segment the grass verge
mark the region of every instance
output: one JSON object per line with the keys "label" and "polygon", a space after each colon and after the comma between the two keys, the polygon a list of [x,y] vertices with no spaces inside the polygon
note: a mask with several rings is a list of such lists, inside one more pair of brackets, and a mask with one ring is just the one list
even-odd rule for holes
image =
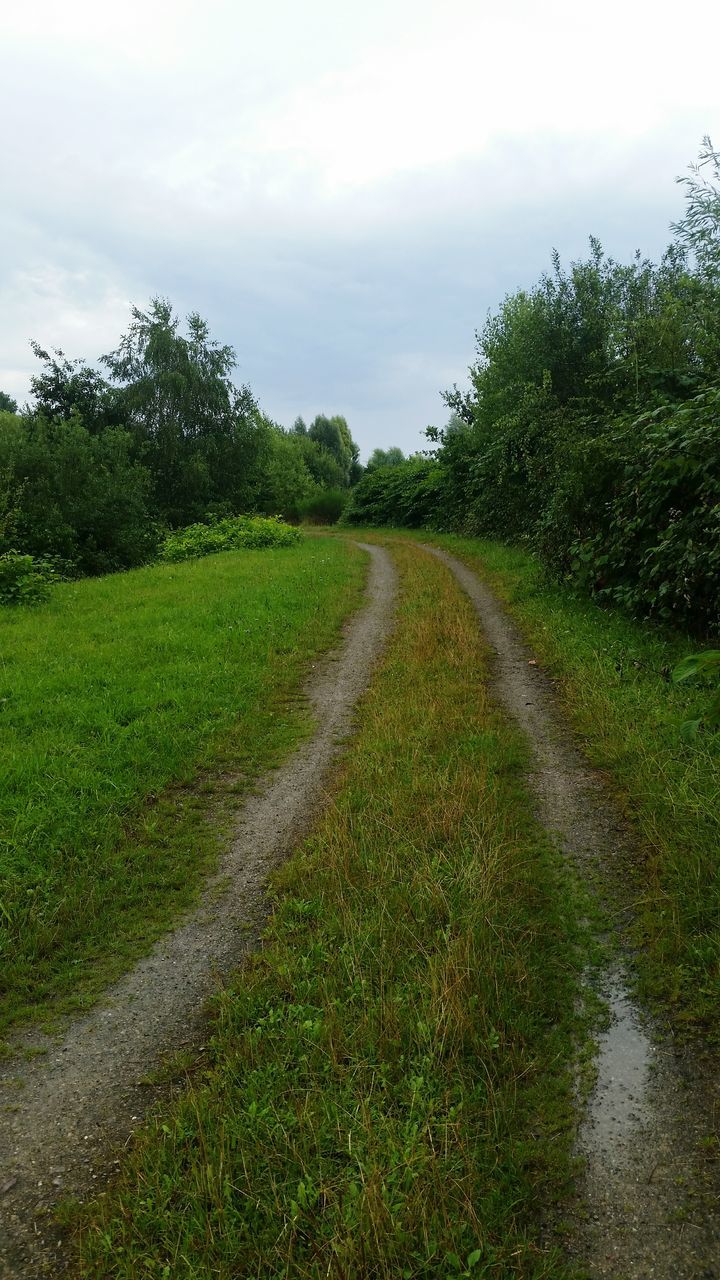
{"label": "grass verge", "polygon": [[486,658],[474,615],[446,569],[406,544],[395,549],[402,577],[398,627],[361,710],[359,733],[338,776],[334,798],[312,837],[275,878],[276,908],[263,946],[219,999],[209,1067],[140,1136],[122,1181],[83,1215],[80,1272],[85,1278],[326,1277],[495,1277],[558,1280],[568,1274],[555,1251],[540,1244],[540,1220],[568,1179],[574,1001],[582,956],[570,875],[533,821],[524,785],[525,749],[488,702],[483,678]]}
{"label": "grass verge", "polygon": [[678,660],[698,647],[697,641],[630,620],[616,611],[603,609],[549,582],[537,560],[527,552],[490,542],[447,535],[421,535],[452,552],[485,578],[504,602],[543,665],[554,676],[587,757],[606,772],[641,840],[634,881],[627,887],[634,896],[636,913],[635,939],[638,970],[645,995],[668,1006],[677,1025],[700,1025],[717,1041],[720,1030],[720,733],[704,734],[694,744],[686,743],[681,732],[682,722],[701,714],[708,697],[707,689],[673,685],[668,677]]}
{"label": "grass verge", "polygon": [[[294,695],[310,659],[336,639],[343,616],[358,602],[363,570],[362,555],[346,544],[308,540],[290,550],[229,553],[178,566],[161,566],[58,586],[48,604],[3,611],[0,621],[0,939],[0,1030],[41,1011],[83,1006],[189,904],[216,857],[220,835],[218,796],[281,758],[307,728],[307,717]],[[212,783],[226,769],[231,778]]]}

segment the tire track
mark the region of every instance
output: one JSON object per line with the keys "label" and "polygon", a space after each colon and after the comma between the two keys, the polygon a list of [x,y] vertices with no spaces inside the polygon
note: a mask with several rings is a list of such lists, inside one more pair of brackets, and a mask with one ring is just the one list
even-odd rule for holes
{"label": "tire track", "polygon": [[[596,1084],[579,1127],[577,1147],[585,1169],[579,1190],[582,1200],[568,1249],[595,1280],[606,1277],[628,1280],[709,1280],[720,1276],[720,1179],[712,1145],[720,1117],[720,1092],[716,1067],[697,1051],[678,1047],[655,1033],[632,996],[626,967],[621,963],[605,976],[602,993],[610,1009],[610,1028],[599,1038]],[[631,861],[634,852],[620,815],[599,774],[592,770],[575,746],[555,690],[489,588],[466,565],[440,549],[425,544],[424,549],[449,567],[472,603],[494,655],[493,691],[498,703],[524,732],[532,748],[533,764],[529,780],[540,820],[596,893],[603,869]]]}
{"label": "tire track", "polygon": [[20,1056],[4,1064],[0,1077],[0,1276],[20,1280],[61,1272],[63,1248],[49,1211],[62,1197],[85,1195],[107,1176],[110,1154],[126,1142],[155,1096],[142,1082],[174,1050],[198,1040],[204,1026],[206,1001],[259,939],[265,914],[264,887],[269,873],[309,829],[323,802],[328,774],[352,728],[354,706],[368,683],[393,621],[397,576],[385,549],[358,543],[371,557],[366,602],[347,627],[342,646],[318,663],[305,691],[317,724],[316,732],[283,765],[269,775],[243,805],[231,846],[195,911],[155,945],[153,951],[107,992],[106,1003],[66,1027],[62,1040],[26,1036],[25,1045],[46,1051],[29,1063]]}

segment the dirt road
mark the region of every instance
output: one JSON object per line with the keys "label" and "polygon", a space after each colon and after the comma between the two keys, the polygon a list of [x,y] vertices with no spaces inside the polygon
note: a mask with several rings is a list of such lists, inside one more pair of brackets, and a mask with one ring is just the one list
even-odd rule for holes
{"label": "dirt road", "polygon": [[29,1062],[22,1055],[4,1064],[0,1076],[0,1276],[21,1280],[62,1272],[62,1248],[48,1211],[62,1197],[84,1195],[108,1172],[113,1152],[121,1148],[154,1097],[143,1081],[173,1049],[200,1042],[206,1000],[258,939],[265,912],[264,887],[268,875],[310,826],[322,804],[329,771],[352,727],[353,709],[367,683],[392,623],[396,590],[395,572],[385,549],[367,546],[371,559],[366,604],[349,624],[342,646],[319,664],[305,690],[317,724],[316,732],[287,762],[269,776],[243,806],[232,844],[197,911],[156,945],[151,954],[108,992],[105,1004],[67,1027],[61,1039],[27,1035],[18,1046],[44,1051]]}
{"label": "dirt road", "polygon": [[[631,993],[620,931],[618,964],[605,977],[603,992],[610,1009],[610,1026],[600,1040],[597,1062],[598,1079],[580,1127],[577,1146],[586,1166],[568,1250],[595,1280],[605,1277],[629,1280],[707,1280],[720,1276],[720,1181],[714,1137],[720,1117],[720,1086],[713,1063],[696,1050],[678,1048],[642,1014]],[[481,627],[495,654],[493,688],[496,699],[527,736],[534,756],[530,784],[536,798],[537,814],[589,885],[599,885],[607,868],[626,865],[633,856],[632,845],[617,808],[600,776],[590,768],[574,744],[555,690],[488,587],[461,561],[429,545],[426,549],[450,568],[477,611]]]}

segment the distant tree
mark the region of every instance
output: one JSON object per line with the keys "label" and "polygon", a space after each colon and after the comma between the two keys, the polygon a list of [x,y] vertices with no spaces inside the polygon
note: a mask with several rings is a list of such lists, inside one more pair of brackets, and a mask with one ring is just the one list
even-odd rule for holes
{"label": "distant tree", "polygon": [[362,472],[359,462],[359,449],[352,437],[346,419],[341,415],[328,416],[320,414],[316,416],[308,430],[308,436],[322,446],[336,459],[342,475],[341,483],[347,486],[353,484]]}
{"label": "distant tree", "polygon": [[389,467],[401,465],[405,460],[402,450],[397,447],[391,447],[386,450],[376,448],[371,455],[368,461],[366,469],[369,473],[383,467]]}
{"label": "distant tree", "polygon": [[6,393],[1,391],[0,392],[0,412],[8,412],[16,415],[18,408],[17,401]]}
{"label": "distant tree", "polygon": [[307,436],[308,432],[307,426],[302,416],[299,415],[295,420],[292,427],[292,432],[297,435],[303,436]]}
{"label": "distant tree", "polygon": [[307,455],[307,437],[292,430],[287,432],[267,419],[267,436],[264,449],[257,500],[257,509],[272,515],[280,515],[293,520],[300,519],[300,504],[321,490],[308,464]]}

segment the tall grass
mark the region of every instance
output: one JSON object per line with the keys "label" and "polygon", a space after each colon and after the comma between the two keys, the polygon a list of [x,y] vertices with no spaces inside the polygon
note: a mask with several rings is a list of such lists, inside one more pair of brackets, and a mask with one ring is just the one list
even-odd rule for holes
{"label": "tall grass", "polygon": [[77,1006],[152,939],[190,900],[217,853],[219,828],[202,774],[254,775],[284,752],[304,730],[304,715],[292,697],[311,658],[333,641],[343,618],[357,601],[363,562],[357,550],[328,540],[275,551],[229,553],[181,566],[163,566],[57,586],[49,603],[30,609],[4,610],[0,621],[0,1028],[49,1006],[55,997]]}
{"label": "tall grass", "polygon": [[559,1279],[567,1273],[553,1250],[541,1246],[540,1217],[568,1177],[569,1077],[576,964],[572,894],[565,872],[533,822],[523,784],[525,751],[488,702],[484,682],[486,656],[472,611],[444,567],[406,545],[396,551],[403,578],[398,629],[361,711],[359,735],[337,780],[333,803],[302,850],[275,878],[276,910],[263,948],[220,999],[209,1067],[172,1108],[150,1124],[118,1186],[85,1216],[81,1237],[83,1277],[231,1279],[238,1276],[370,1278],[482,1276]]}

